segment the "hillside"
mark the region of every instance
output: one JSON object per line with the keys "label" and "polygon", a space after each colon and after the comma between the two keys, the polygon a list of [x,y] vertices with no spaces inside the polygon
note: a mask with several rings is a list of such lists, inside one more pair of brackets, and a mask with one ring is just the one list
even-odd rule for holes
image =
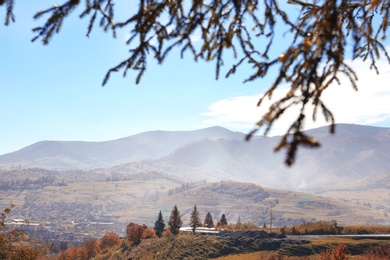
{"label": "hillside", "polygon": [[94,168],[111,167],[119,164],[149,159],[157,159],[166,155],[184,145],[193,142],[205,139],[214,139],[225,138],[231,140],[244,140],[244,134],[230,131],[221,127],[211,127],[203,129],[191,131],[157,131],[147,132],[115,140],[102,142],[64,141],[42,141],[21,149],[17,151],[0,156],[0,167],[4,168],[17,167],[22,166],[23,168],[34,167],[53,169],[87,169]]}
{"label": "hillside", "polygon": [[[390,128],[384,128],[354,125],[341,124],[336,126],[336,135],[328,134],[328,127],[324,127],[307,131],[311,135],[319,139],[322,145],[319,149],[312,149],[302,148],[298,151],[296,163],[291,167],[286,167],[283,162],[284,158],[284,151],[274,154],[273,149],[280,137],[258,137],[248,142],[243,141],[245,134],[233,132],[220,127],[214,127],[195,131],[177,132],[170,132],[158,131],[145,133],[113,141],[96,143],[80,142],[41,142],[12,153],[0,156],[0,167],[39,167],[55,169],[69,168],[82,169],[94,169],[103,167],[107,175],[125,175],[149,172],[158,172],[174,176],[189,182],[205,180],[211,182],[225,180],[230,180],[242,182],[251,182],[269,187],[293,190],[305,190],[314,189],[352,182],[361,178],[366,178],[384,172],[390,172]],[[100,174],[100,168],[95,174]]]}
{"label": "hillside", "polygon": [[257,184],[281,189],[300,190],[316,189],[326,186],[330,187],[342,183],[349,183],[363,177],[368,177],[390,169],[390,129],[351,125],[337,125],[336,135],[330,135],[327,128],[320,128],[307,131],[313,136],[317,137],[323,145],[318,149],[311,149],[303,148],[299,150],[296,164],[289,168],[283,164],[284,152],[274,153],[273,149],[279,137],[262,138],[246,142],[222,139],[214,140],[203,140],[185,145],[161,159],[121,165],[111,170],[123,172],[139,172],[139,165],[148,170],[158,171],[177,176],[190,181],[205,180],[210,181],[231,180],[243,182],[252,182]]}
{"label": "hillside", "polygon": [[274,217],[274,224],[277,226],[290,226],[302,221],[329,220],[335,219],[340,223],[345,224],[359,223],[363,224],[367,221],[371,223],[387,223],[390,219],[378,210],[372,209],[365,206],[306,193],[278,190],[266,188],[249,183],[227,182],[219,182],[204,185],[190,189],[181,191],[165,197],[161,197],[158,201],[159,204],[168,205],[177,204],[184,216],[184,220],[189,222],[189,214],[192,209],[193,205],[197,205],[201,215],[205,215],[209,210],[213,215],[214,219],[220,217],[224,212],[230,222],[235,223],[240,215],[241,221],[250,221],[260,226],[265,223],[269,223],[270,208]]}
{"label": "hillside", "polygon": [[389,191],[390,187],[390,173],[383,173],[367,177],[363,177],[354,181],[328,187],[324,187],[313,192],[318,195],[332,198],[352,203],[359,205],[363,205],[369,208],[372,208],[380,211],[384,214],[390,213],[390,207],[389,203],[390,199],[390,195]]}
{"label": "hillside", "polygon": [[173,205],[177,205],[182,215],[184,224],[188,225],[190,212],[196,204],[201,215],[202,221],[207,212],[211,213],[216,223],[222,214],[226,214],[229,223],[235,223],[240,215],[241,221],[250,221],[260,226],[269,222],[270,208],[274,217],[274,225],[279,227],[292,225],[307,221],[336,219],[340,224],[374,224],[384,225],[390,223],[390,219],[383,211],[354,203],[327,198],[305,193],[271,189],[251,183],[244,183],[228,181],[212,183],[201,182],[187,183],[172,176],[154,172],[124,176],[115,176],[119,179],[113,181],[112,176],[108,175],[105,181],[89,179],[86,172],[79,174],[83,178],[75,178],[79,175],[69,172],[66,179],[60,178],[52,179],[48,178],[54,172],[48,171],[28,172],[17,170],[25,173],[25,177],[15,172],[15,176],[19,176],[19,182],[15,182],[10,186],[10,181],[4,181],[0,190],[0,204],[3,209],[12,201],[17,205],[12,214],[17,218],[26,218],[34,221],[68,223],[69,229],[73,228],[71,221],[85,224],[98,221],[113,222],[118,224],[113,231],[123,234],[123,226],[130,222],[143,223],[151,227],[160,209],[167,221]]}

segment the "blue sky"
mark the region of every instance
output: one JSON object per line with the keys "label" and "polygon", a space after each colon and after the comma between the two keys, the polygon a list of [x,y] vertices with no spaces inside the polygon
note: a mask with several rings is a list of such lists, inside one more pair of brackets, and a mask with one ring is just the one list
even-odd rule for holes
{"label": "blue sky", "polygon": [[[34,1],[18,0],[15,7],[16,22],[8,26],[0,25],[1,54],[0,67],[0,122],[0,155],[14,151],[41,140],[69,140],[100,141],[116,139],[149,130],[191,130],[216,125],[220,125],[232,130],[247,132],[254,126],[264,110],[256,108],[257,100],[273,80],[272,74],[263,80],[242,84],[242,80],[251,72],[244,70],[226,80],[223,75],[215,81],[215,63],[195,62],[189,58],[180,60],[178,52],[172,53],[162,66],[150,61],[149,67],[140,84],[135,86],[135,73],[130,73],[123,79],[121,73],[113,74],[105,87],[101,87],[101,83],[107,70],[127,57],[128,49],[125,42],[127,36],[126,31],[119,32],[117,39],[113,39],[110,33],[103,33],[101,29],[96,27],[91,34],[89,39],[85,37],[88,19],[78,19],[81,10],[75,10],[71,19],[66,20],[60,33],[56,35],[48,46],[44,46],[39,42],[32,43],[33,34],[31,28],[41,25],[43,20],[34,21],[32,17],[35,12],[57,2],[53,1]],[[341,86],[334,86],[328,93],[329,106],[335,114],[337,123],[353,123],[390,127],[390,95],[388,85],[390,81],[390,66],[380,60],[380,76],[369,70],[368,65],[355,61],[353,66],[358,71],[360,91],[355,93],[347,82]],[[273,134],[281,134],[285,128],[289,118],[286,114],[286,120],[277,125]],[[316,124],[308,123],[307,128],[317,127],[326,124],[321,120]],[[3,23],[5,11],[3,7],[0,11],[1,24]],[[340,98],[348,96],[348,102],[340,102]],[[281,90],[275,93],[276,98],[285,90]],[[117,15],[125,17],[122,9]],[[281,40],[280,49],[284,48]]]}

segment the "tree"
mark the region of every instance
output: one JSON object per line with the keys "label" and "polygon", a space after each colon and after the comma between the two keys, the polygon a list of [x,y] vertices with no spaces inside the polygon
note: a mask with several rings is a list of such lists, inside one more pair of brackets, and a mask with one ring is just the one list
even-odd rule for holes
{"label": "tree", "polygon": [[7,218],[11,211],[14,206],[15,205],[11,203],[9,207],[7,207],[4,211],[0,213],[0,259],[14,260],[21,259],[32,260],[37,258],[39,254],[39,251],[23,244],[19,241],[27,234],[23,230],[17,229],[9,230],[7,224]]}
{"label": "tree", "polygon": [[177,206],[175,205],[171,212],[170,218],[168,224],[173,235],[177,235],[179,233],[179,229],[181,228],[183,223],[182,222],[181,218],[180,213],[178,210]]}
{"label": "tree", "polygon": [[93,240],[90,240],[83,242],[83,246],[86,250],[87,254],[87,259],[90,259],[96,256],[100,251],[100,241],[96,239],[91,239]]}
{"label": "tree", "polygon": [[213,219],[211,214],[210,213],[209,211],[206,215],[204,222],[204,226],[208,227],[206,228],[210,228],[214,227]]}
{"label": "tree", "polygon": [[142,237],[143,231],[144,231],[144,227],[141,225],[140,225],[133,223],[129,223],[127,226],[126,231],[126,235],[128,240],[134,243],[139,243]]}
{"label": "tree", "polygon": [[222,214],[220,221],[219,221],[222,226],[224,226],[228,224],[225,214]]}
{"label": "tree", "polygon": [[270,234],[272,231],[272,226],[274,218],[272,211],[272,210],[271,206],[269,209],[269,223],[270,223],[269,228]]}
{"label": "tree", "polygon": [[108,247],[112,247],[121,243],[121,241],[118,235],[112,232],[102,237],[100,241],[100,245],[101,249],[103,249]]}
{"label": "tree", "polygon": [[142,233],[141,239],[152,239],[157,237],[155,230],[151,228],[145,228]]}
{"label": "tree", "polygon": [[154,228],[155,232],[158,237],[161,237],[163,232],[164,232],[165,228],[165,222],[162,215],[161,210],[158,215],[158,218],[156,219]]}
{"label": "tree", "polygon": [[199,210],[198,212],[197,208],[195,204],[193,211],[191,213],[190,221],[190,225],[192,229],[193,234],[195,234],[195,231],[197,227],[201,226],[201,223],[199,215]]}
{"label": "tree", "polygon": [[[266,113],[262,115],[247,139],[261,128],[265,136],[281,116],[294,107],[299,107],[290,126],[274,151],[286,150],[286,165],[294,164],[296,152],[299,146],[320,147],[318,141],[304,133],[304,124],[309,116],[316,120],[319,111],[330,125],[330,132],[334,133],[335,123],[334,116],[322,99],[324,92],[333,84],[340,84],[340,75],[345,75],[356,91],[358,78],[346,59],[348,53],[355,59],[369,60],[369,67],[379,73],[375,62],[383,54],[389,62],[390,60],[383,43],[386,38],[390,5],[388,1],[380,0],[311,0],[307,1],[295,0],[278,1],[274,0],[257,1],[253,0],[243,1],[232,0],[216,1],[194,1],[188,5],[178,0],[157,0],[140,1],[138,10],[134,10],[125,21],[115,21],[114,12],[115,0],[98,0],[94,1],[66,0],[64,4],[52,6],[45,10],[37,12],[33,19],[48,17],[42,26],[32,29],[36,34],[32,41],[42,40],[43,44],[48,44],[55,33],[59,33],[64,20],[83,2],[87,3],[79,17],[89,17],[89,24],[86,33],[88,38],[96,22],[106,31],[112,31],[114,38],[117,30],[126,29],[130,31],[130,38],[126,43],[132,46],[129,56],[116,66],[110,68],[102,81],[105,86],[112,73],[122,70],[125,77],[129,69],[137,71],[136,83],[139,83],[147,68],[147,62],[151,59],[155,59],[162,64],[173,49],[178,48],[184,58],[184,53],[189,54],[196,61],[202,60],[215,62],[216,68],[215,73],[218,80],[227,56],[233,55],[237,62],[231,64],[224,77],[228,78],[239,69],[246,70],[250,66],[251,72],[243,82],[247,82],[260,79],[270,75],[274,68],[278,71],[268,89],[256,105],[261,106],[263,99],[271,98],[277,89],[288,83],[289,89],[283,97],[271,102]],[[6,6],[5,26],[16,20],[12,9],[16,0],[0,0],[0,6]],[[278,53],[273,48],[278,35],[284,35],[285,49]],[[301,11],[295,15],[291,13],[291,7],[285,3],[295,4]]]}
{"label": "tree", "polygon": [[72,259],[85,260],[89,259],[88,256],[87,248],[76,246],[73,247],[69,248],[65,251],[64,252],[59,254],[58,257],[59,260],[65,260]]}

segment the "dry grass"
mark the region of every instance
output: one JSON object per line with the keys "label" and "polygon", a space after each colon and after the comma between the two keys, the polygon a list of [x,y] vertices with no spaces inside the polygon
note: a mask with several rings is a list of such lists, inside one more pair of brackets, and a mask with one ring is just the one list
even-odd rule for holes
{"label": "dry grass", "polygon": [[[336,219],[340,226],[346,223],[390,223],[390,217],[384,218],[379,211],[351,203],[347,203],[331,199],[303,193],[268,189],[258,189],[257,185],[231,182],[226,182],[229,187],[219,194],[217,188],[220,183],[209,184],[197,183],[193,188],[168,196],[168,191],[181,185],[169,179],[162,178],[160,179],[136,180],[112,182],[76,182],[70,183],[66,186],[47,186],[42,189],[25,191],[0,191],[0,205],[8,206],[11,200],[19,207],[25,203],[25,198],[31,201],[32,205],[47,205],[54,202],[58,202],[97,205],[103,205],[102,209],[98,214],[108,214],[117,217],[119,222],[126,223],[132,222],[145,224],[151,227],[160,209],[164,217],[168,217],[173,205],[177,205],[182,215],[182,220],[186,226],[189,222],[189,215],[194,205],[198,205],[202,220],[207,212],[211,213],[216,223],[223,213],[227,215],[228,223],[235,223],[240,215],[242,222],[250,221],[259,226],[269,223],[269,209],[272,205],[272,212],[275,219],[310,219],[327,220]],[[268,197],[259,196],[268,192]],[[285,225],[283,220],[278,227]]]}

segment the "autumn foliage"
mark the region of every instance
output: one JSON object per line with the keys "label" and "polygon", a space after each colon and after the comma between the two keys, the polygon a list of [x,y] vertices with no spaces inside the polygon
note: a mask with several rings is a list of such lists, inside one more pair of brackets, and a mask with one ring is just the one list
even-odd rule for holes
{"label": "autumn foliage", "polygon": [[59,254],[57,259],[60,260],[67,260],[74,259],[81,260],[85,260],[89,259],[87,249],[84,247],[75,246],[75,247],[68,248],[67,250]]}
{"label": "autumn foliage", "polygon": [[294,226],[290,228],[283,228],[284,232],[295,235],[298,234],[314,234],[318,235],[331,234],[338,234],[341,232],[342,228],[338,226],[336,221],[331,221],[329,222],[321,220],[321,221],[307,223],[303,223],[297,226]]}
{"label": "autumn foliage", "polygon": [[100,241],[96,239],[92,239],[92,240],[85,241],[83,244],[83,247],[86,249],[87,253],[88,259],[92,258],[97,255],[100,251]]}
{"label": "autumn foliage", "polygon": [[320,258],[322,260],[345,260],[350,259],[351,254],[349,254],[345,251],[347,251],[347,246],[342,244],[340,244],[335,248],[331,250],[329,249],[324,252],[321,253]]}
{"label": "autumn foliage", "polygon": [[149,239],[156,238],[157,236],[155,230],[150,228],[146,228],[145,230],[144,228],[141,239]]}
{"label": "autumn foliage", "polygon": [[127,226],[126,230],[126,234],[127,240],[132,241],[130,242],[136,243],[140,242],[143,232],[145,228],[144,226],[133,223],[129,223]]}
{"label": "autumn foliage", "polygon": [[31,247],[26,246],[20,243],[22,239],[26,238],[27,234],[23,231],[18,229],[9,230],[6,224],[7,218],[11,211],[14,206],[12,203],[10,206],[0,213],[0,259],[15,260],[23,259],[24,260],[32,260],[37,258],[40,253],[39,251]]}
{"label": "autumn foliage", "polygon": [[100,248],[103,249],[108,247],[112,247],[121,243],[121,241],[117,234],[113,233],[110,233],[101,238],[100,243]]}
{"label": "autumn foliage", "polygon": [[381,260],[390,259],[390,244],[385,244],[387,245],[379,245],[371,248],[365,253],[364,258],[366,260]]}

